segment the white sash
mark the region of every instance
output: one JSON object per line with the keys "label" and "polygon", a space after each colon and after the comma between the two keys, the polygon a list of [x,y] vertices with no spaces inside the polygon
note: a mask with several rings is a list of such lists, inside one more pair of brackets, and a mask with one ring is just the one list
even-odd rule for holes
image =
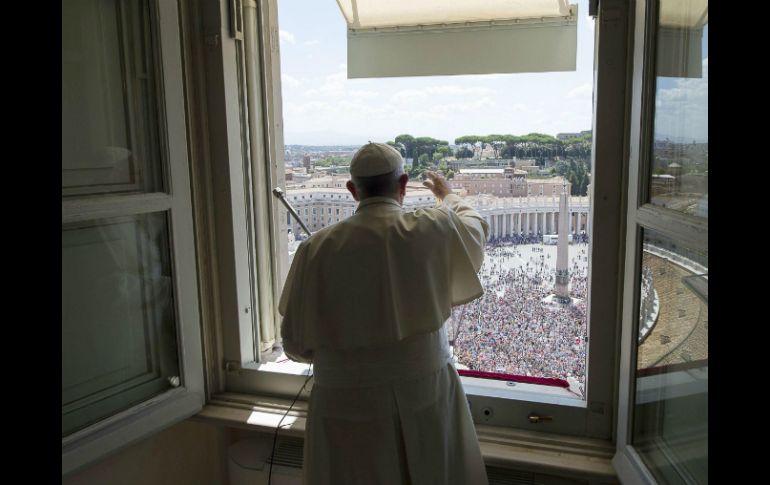
{"label": "white sash", "polygon": [[445,327],[433,332],[412,336],[402,340],[382,346],[343,350],[331,350],[317,349],[314,358],[314,373],[315,385],[330,388],[349,388],[374,387],[397,381],[418,377],[434,372],[452,361]]}

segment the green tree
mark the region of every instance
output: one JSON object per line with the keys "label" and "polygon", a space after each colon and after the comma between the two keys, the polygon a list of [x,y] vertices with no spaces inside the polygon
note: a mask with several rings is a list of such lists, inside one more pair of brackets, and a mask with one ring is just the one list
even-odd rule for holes
{"label": "green tree", "polygon": [[483,144],[486,137],[477,135],[466,135],[455,139],[455,145],[462,145],[471,150],[473,150],[473,157],[475,157],[478,149],[479,151],[479,157],[480,159],[480,154],[483,149]]}
{"label": "green tree", "polygon": [[407,170],[406,174],[407,173],[410,179],[414,180],[420,178],[423,172],[423,170],[419,165],[415,164],[414,164]]}
{"label": "green tree", "polygon": [[414,151],[415,147],[415,138],[408,134],[404,134],[397,136],[394,140],[394,144],[402,146],[402,154],[405,158],[409,158],[416,159]]}
{"label": "green tree", "polygon": [[444,158],[449,157],[452,153],[451,149],[446,145],[439,145],[434,154],[433,160],[435,161],[440,160]]}
{"label": "green tree", "polygon": [[402,156],[406,156],[404,147],[402,144],[392,141],[387,141],[386,144],[394,148],[400,152]]}
{"label": "green tree", "polygon": [[454,156],[459,159],[465,159],[472,158],[473,156],[473,151],[465,146],[461,146],[455,151]]}

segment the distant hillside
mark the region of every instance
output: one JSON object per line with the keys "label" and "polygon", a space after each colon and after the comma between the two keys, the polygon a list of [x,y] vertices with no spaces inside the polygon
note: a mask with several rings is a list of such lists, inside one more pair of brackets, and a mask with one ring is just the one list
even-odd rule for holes
{"label": "distant hillside", "polygon": [[293,152],[316,152],[339,151],[354,151],[359,149],[362,145],[298,145],[285,145],[285,148]]}

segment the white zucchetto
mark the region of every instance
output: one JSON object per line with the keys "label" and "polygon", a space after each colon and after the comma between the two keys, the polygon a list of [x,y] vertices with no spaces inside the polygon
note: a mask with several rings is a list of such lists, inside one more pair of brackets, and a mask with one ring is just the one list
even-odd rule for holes
{"label": "white zucchetto", "polygon": [[367,177],[386,174],[394,171],[403,166],[403,159],[398,151],[394,148],[386,144],[370,142],[358,150],[353,157],[350,166],[350,174],[354,177]]}

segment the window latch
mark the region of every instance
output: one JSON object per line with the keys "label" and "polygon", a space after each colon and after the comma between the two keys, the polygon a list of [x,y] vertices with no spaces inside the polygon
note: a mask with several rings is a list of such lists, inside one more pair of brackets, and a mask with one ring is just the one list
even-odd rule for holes
{"label": "window latch", "polygon": [[238,40],[243,41],[243,9],[241,0],[230,0],[229,3],[230,16],[229,20],[230,34],[231,38]]}
{"label": "window latch", "polygon": [[547,421],[551,421],[554,419],[550,416],[544,416],[538,415],[534,413],[530,413],[528,416],[528,419],[531,424],[537,424],[541,422]]}

